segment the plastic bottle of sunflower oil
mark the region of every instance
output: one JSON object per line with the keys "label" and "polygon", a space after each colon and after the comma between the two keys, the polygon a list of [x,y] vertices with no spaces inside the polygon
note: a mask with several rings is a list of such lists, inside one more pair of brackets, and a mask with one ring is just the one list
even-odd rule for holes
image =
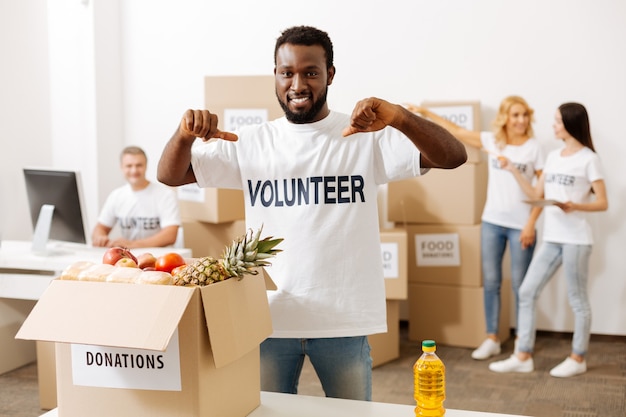
{"label": "plastic bottle of sunflower oil", "polygon": [[441,417],[445,415],[445,409],[443,405],[445,398],[445,367],[442,361],[436,354],[436,343],[432,340],[424,340],[422,343],[422,349],[423,353],[415,363],[413,368],[414,374],[414,398],[416,402],[415,416]]}

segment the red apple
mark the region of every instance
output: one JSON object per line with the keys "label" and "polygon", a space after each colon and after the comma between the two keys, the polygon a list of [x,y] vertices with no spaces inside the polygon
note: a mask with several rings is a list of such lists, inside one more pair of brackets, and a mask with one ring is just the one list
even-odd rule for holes
{"label": "red apple", "polygon": [[157,259],[156,258],[153,254],[149,253],[143,253],[137,257],[137,263],[139,268],[143,269],[150,268],[154,268]]}
{"label": "red apple", "polygon": [[132,259],[130,258],[124,257],[120,259],[115,263],[115,266],[122,267],[127,267],[138,268],[138,266],[136,262]]}
{"label": "red apple", "polygon": [[137,264],[137,259],[127,248],[119,247],[113,247],[106,250],[103,256],[102,262],[105,264],[115,265],[120,259],[124,258],[128,258],[132,259]]}

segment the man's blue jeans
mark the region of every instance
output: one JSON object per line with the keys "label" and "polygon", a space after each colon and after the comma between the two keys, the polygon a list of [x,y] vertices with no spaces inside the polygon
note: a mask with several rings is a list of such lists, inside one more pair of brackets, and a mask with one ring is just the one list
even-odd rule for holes
{"label": "man's blue jeans", "polygon": [[482,222],[481,229],[481,249],[484,295],[484,305],[487,334],[498,334],[498,329],[501,307],[502,263],[507,244],[509,245],[511,266],[511,281],[515,305],[516,317],[518,317],[519,295],[519,290],[532,258],[535,245],[522,249],[520,241],[521,230],[496,225],[486,222]]}
{"label": "man's blue jeans", "polygon": [[307,355],[316,372],[326,396],[329,397],[371,401],[372,367],[372,360],[370,354],[370,347],[366,335],[356,337],[299,339],[287,338],[270,338],[261,343],[261,390],[266,391],[296,394],[299,380],[305,357]]}

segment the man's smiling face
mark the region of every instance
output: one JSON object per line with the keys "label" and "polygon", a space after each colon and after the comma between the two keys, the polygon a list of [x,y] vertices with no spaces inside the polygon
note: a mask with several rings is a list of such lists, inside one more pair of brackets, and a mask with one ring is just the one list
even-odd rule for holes
{"label": "man's smiling face", "polygon": [[329,112],[326,99],[328,86],[332,83],[332,79],[334,75],[334,68],[326,69],[326,58],[324,49],[318,45],[297,45],[286,43],[278,49],[276,57],[275,80],[276,95],[287,119],[293,123],[309,123],[318,121],[327,116]]}

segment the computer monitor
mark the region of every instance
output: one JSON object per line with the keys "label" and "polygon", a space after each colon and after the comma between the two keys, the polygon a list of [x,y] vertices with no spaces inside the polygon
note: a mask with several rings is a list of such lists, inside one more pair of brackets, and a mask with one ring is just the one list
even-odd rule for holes
{"label": "computer monitor", "polygon": [[31,219],[34,230],[32,252],[43,255],[51,254],[52,248],[48,245],[49,241],[71,242],[82,244],[88,244],[84,199],[79,171],[70,171],[47,169],[23,168],[24,175]]}

